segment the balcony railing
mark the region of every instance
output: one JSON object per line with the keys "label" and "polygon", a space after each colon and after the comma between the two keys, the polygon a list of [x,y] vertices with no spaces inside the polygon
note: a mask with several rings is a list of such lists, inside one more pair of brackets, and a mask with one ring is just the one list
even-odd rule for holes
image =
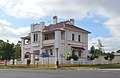
{"label": "balcony railing", "polygon": [[54,44],[55,43],[55,39],[50,39],[49,40],[45,40],[44,39],[43,44]]}

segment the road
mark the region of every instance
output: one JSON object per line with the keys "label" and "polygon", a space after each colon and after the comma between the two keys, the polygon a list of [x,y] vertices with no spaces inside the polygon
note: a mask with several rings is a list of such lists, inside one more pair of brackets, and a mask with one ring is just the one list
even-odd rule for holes
{"label": "road", "polygon": [[120,70],[25,70],[11,69],[0,69],[0,78],[120,78]]}

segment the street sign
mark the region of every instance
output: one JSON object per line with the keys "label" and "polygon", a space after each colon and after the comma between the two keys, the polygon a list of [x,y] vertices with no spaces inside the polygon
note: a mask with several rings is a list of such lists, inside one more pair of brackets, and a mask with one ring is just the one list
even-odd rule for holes
{"label": "street sign", "polygon": [[71,53],[70,55],[70,52],[67,52],[67,57],[70,57]]}

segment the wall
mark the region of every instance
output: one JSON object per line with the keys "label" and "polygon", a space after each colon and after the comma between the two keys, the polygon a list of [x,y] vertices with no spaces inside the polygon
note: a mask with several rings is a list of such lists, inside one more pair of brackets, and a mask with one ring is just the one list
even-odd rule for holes
{"label": "wall", "polygon": [[[67,36],[66,34],[67,38],[65,39],[67,39],[66,44],[66,49],[68,49],[67,52],[70,51],[71,51],[71,50],[70,46],[74,46],[83,47],[85,49],[82,54],[83,58],[86,59],[87,59],[88,51],[88,34],[76,31],[70,30],[66,30],[67,34],[66,32]],[[81,37],[81,41],[79,43],[78,39],[78,35],[82,36]],[[76,35],[75,36],[74,38],[75,38],[73,42],[72,40],[72,34]],[[68,45],[69,44],[71,45]]]}

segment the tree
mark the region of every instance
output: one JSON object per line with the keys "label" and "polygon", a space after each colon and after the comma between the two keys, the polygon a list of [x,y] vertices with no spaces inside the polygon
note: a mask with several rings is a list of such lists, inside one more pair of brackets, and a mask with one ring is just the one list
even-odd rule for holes
{"label": "tree", "polygon": [[93,45],[90,49],[90,54],[95,54],[95,47]]}
{"label": "tree", "polygon": [[106,60],[110,61],[111,62],[114,58],[114,54],[112,53],[106,53],[105,57],[103,58]]}
{"label": "tree", "polygon": [[21,48],[19,44],[16,44],[15,47],[15,59],[20,59],[21,57]]}
{"label": "tree", "polygon": [[120,53],[120,50],[117,50],[116,53]]}
{"label": "tree", "polygon": [[90,54],[92,55],[88,56],[88,60],[95,60],[93,59],[98,58],[101,53],[99,49],[95,49],[95,47],[93,45],[90,49]]}
{"label": "tree", "polygon": [[0,51],[2,51],[3,52],[2,57],[3,60],[5,60],[5,65],[7,65],[7,61],[11,59],[12,59],[13,55],[15,51],[14,48],[14,44],[11,44],[7,42],[5,42],[1,40],[0,41]]}
{"label": "tree", "polygon": [[15,60],[16,59],[20,59],[21,57],[21,48],[19,44],[15,44],[17,45],[14,45],[12,53],[13,64],[14,66]]}

